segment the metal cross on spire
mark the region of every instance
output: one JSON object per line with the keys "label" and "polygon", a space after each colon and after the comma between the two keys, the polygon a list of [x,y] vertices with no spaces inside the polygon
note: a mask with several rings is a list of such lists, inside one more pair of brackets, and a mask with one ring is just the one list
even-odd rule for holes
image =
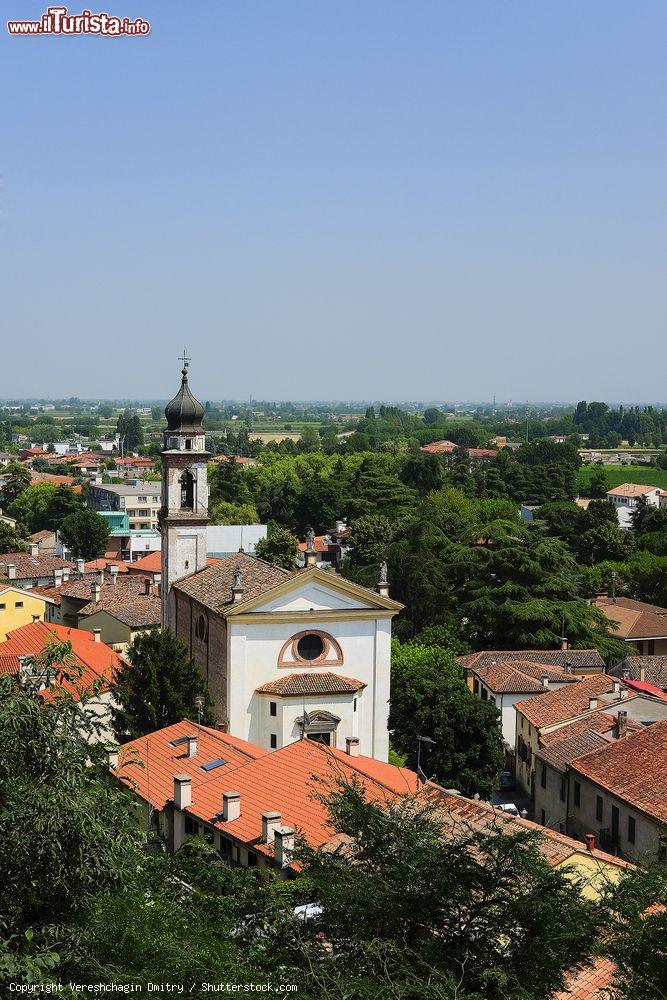
{"label": "metal cross on spire", "polygon": [[183,355],[183,356],[178,358],[183,362],[184,369],[189,367],[189,362],[191,358],[187,356],[186,349],[184,346]]}

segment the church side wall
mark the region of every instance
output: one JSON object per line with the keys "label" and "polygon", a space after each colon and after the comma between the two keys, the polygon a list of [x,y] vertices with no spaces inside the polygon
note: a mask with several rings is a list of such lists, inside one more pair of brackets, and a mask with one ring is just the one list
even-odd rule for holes
{"label": "church side wall", "polygon": [[[227,722],[227,644],[226,623],[221,617],[211,612],[203,605],[175,589],[175,634],[185,643],[202,675],[207,682],[209,691],[214,702],[217,723]],[[200,616],[204,621],[207,638],[201,638],[197,633],[197,627]]]}

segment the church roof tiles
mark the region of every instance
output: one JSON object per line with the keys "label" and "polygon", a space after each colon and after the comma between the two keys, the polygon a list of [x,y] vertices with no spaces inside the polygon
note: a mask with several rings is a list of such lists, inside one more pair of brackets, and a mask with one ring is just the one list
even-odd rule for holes
{"label": "church roof tiles", "polygon": [[305,672],[303,673],[292,673],[264,684],[256,689],[257,693],[266,694],[272,694],[285,697],[307,695],[336,694],[352,693],[366,687],[365,683],[359,680],[328,672]]}
{"label": "church roof tiles", "polygon": [[288,579],[292,574],[285,570],[245,553],[239,552],[218,561],[187,578],[177,581],[173,588],[193,598],[213,611],[221,612],[233,603],[232,587],[237,566],[241,568],[244,601],[257,597]]}

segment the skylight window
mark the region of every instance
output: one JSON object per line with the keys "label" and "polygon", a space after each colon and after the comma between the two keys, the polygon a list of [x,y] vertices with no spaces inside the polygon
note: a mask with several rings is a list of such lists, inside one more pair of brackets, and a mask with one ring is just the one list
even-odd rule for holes
{"label": "skylight window", "polygon": [[201,769],[206,772],[208,772],[220,766],[225,765],[226,761],[220,758],[216,758],[216,759],[201,765]]}

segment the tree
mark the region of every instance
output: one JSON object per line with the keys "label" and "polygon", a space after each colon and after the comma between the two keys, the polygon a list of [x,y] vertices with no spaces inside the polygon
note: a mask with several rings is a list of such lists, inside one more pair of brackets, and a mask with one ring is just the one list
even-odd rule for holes
{"label": "tree", "polygon": [[202,720],[207,726],[214,723],[212,701],[205,682],[183,642],[175,637],[171,631],[156,628],[137,636],[127,651],[128,664],[114,678],[114,692],[120,708],[114,709],[114,728],[120,741],[136,738],[184,719],[196,720],[199,714],[194,700],[200,696],[204,698]]}
{"label": "tree", "polygon": [[17,462],[13,461],[9,463],[4,471],[5,481],[2,491],[2,502],[8,509],[14,501],[30,486],[31,480],[31,476],[29,470]]}
{"label": "tree", "polygon": [[5,553],[10,553],[24,550],[24,541],[20,532],[10,524],[4,521],[0,520],[0,552]]}
{"label": "tree", "polygon": [[49,529],[54,531],[59,529],[63,520],[71,514],[84,509],[84,504],[81,495],[76,493],[68,485],[59,485],[56,489],[49,503],[47,514],[49,522]]}
{"label": "tree", "polygon": [[59,532],[61,540],[74,555],[87,561],[101,557],[106,553],[110,531],[107,521],[96,512],[83,508],[66,516],[60,525]]}
{"label": "tree", "polygon": [[496,785],[503,762],[503,755],[498,711],[493,703],[481,701],[467,688],[463,669],[448,650],[435,646],[422,646],[415,642],[404,644],[395,641],[392,650],[392,690],[389,729],[393,731],[392,744],[398,751],[407,754],[411,767],[417,766],[417,736],[427,736],[435,741],[435,746],[421,756],[421,767],[425,773],[447,787],[454,787],[467,795],[478,792],[486,798]]}
{"label": "tree", "polygon": [[119,414],[117,421],[116,431],[124,441],[123,443],[125,451],[131,451],[143,444],[144,440],[143,429],[140,417],[129,410],[125,410],[123,414]]}
{"label": "tree", "polygon": [[[401,798],[388,804],[368,800],[356,784],[344,784],[327,800],[333,828],[345,845],[344,849],[303,850],[300,858],[323,912],[315,929],[303,929],[299,967],[309,970],[307,981],[316,997],[395,998],[437,1000],[510,1000],[542,1000],[555,994],[563,985],[564,971],[578,963],[594,944],[597,927],[596,910],[582,895],[582,884],[540,854],[538,835],[529,831],[507,832],[505,824],[490,817],[487,830],[462,823],[455,827],[445,805],[439,810],[438,795]],[[318,942],[318,934],[329,943],[325,951]]]}
{"label": "tree", "polygon": [[57,488],[51,481],[50,482],[36,483],[21,491],[9,508],[10,513],[29,534],[46,529],[51,530],[50,508],[56,493]]}
{"label": "tree", "polygon": [[218,462],[213,471],[211,478],[211,498],[213,502],[225,501],[229,503],[240,504],[252,503],[252,499],[245,480],[243,469],[239,464],[234,456],[225,461]]}
{"label": "tree", "polygon": [[255,553],[258,558],[266,560],[276,566],[293,571],[296,567],[296,560],[298,549],[298,540],[292,533],[276,524],[271,523],[269,529],[267,537],[258,541],[255,547]]}
{"label": "tree", "polygon": [[[67,921],[75,923],[102,885],[108,890],[121,888],[132,867],[128,849],[136,839],[136,820],[129,795],[109,776],[107,756],[103,744],[94,742],[99,732],[94,712],[88,710],[85,699],[80,704],[66,696],[50,700],[43,699],[35,684],[22,688],[6,675],[0,678],[0,833],[3,845],[3,861],[0,872],[0,980],[36,981],[60,960],[64,935],[61,925]],[[35,670],[75,678],[70,643],[51,643],[36,660]]]}
{"label": "tree", "polygon": [[603,467],[599,467],[592,473],[589,484],[589,497],[596,499],[601,499],[605,498],[607,493],[611,487],[606,473]]}

